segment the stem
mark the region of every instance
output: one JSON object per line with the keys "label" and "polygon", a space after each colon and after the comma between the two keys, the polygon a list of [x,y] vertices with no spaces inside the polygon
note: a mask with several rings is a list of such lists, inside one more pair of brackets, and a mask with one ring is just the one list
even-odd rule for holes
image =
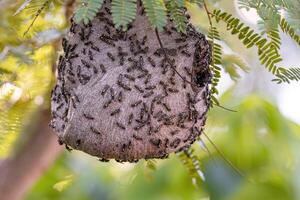
{"label": "stem", "polygon": [[197,85],[185,79],[176,69],[170,61],[170,59],[169,59],[165,49],[160,38],[157,28],[155,28],[155,31],[157,39],[159,43],[160,47],[163,51],[165,59],[166,59],[170,66],[175,72],[179,77],[188,83],[193,86],[198,87]]}
{"label": "stem", "polygon": [[213,14],[208,10],[208,9],[207,5],[205,1],[203,1],[204,3],[204,8],[206,12],[209,22],[209,23],[212,28],[212,23],[211,16],[209,16]]}

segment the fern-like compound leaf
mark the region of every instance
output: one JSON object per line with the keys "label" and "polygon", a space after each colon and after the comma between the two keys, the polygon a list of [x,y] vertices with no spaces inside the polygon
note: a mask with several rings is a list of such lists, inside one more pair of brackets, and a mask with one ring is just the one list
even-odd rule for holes
{"label": "fern-like compound leaf", "polygon": [[222,21],[227,24],[227,29],[233,34],[237,34],[239,38],[247,48],[251,47],[256,46],[261,64],[265,66],[267,70],[278,77],[275,79],[281,79],[281,82],[289,82],[289,80],[298,80],[290,76],[286,76],[283,72],[283,68],[279,68],[277,65],[282,59],[279,53],[278,49],[278,45],[280,45],[280,39],[278,35],[277,31],[273,32],[270,32],[271,41],[268,41],[267,39],[256,33],[252,29],[245,25],[238,19],[234,17],[230,14],[219,10],[213,10],[213,16],[217,22]]}
{"label": "fern-like compound leaf", "polygon": [[281,24],[279,24],[282,31],[286,33],[300,46],[300,36],[296,34],[296,32],[289,24],[284,18],[281,18],[280,23]]}
{"label": "fern-like compound leaf", "polygon": [[79,4],[76,9],[74,18],[77,24],[78,23],[82,22],[85,24],[87,24],[94,18],[101,7],[103,2],[103,0],[80,0]]}
{"label": "fern-like compound leaf", "polygon": [[146,11],[146,14],[150,23],[153,26],[151,27],[157,28],[161,31],[166,24],[167,20],[166,8],[163,0],[144,0],[142,1]]}
{"label": "fern-like compound leaf", "polygon": [[205,179],[200,165],[199,159],[195,154],[194,150],[190,147],[190,148],[186,150],[183,152],[177,154],[179,158],[183,164],[188,170],[190,175],[195,183],[200,184]]}
{"label": "fern-like compound leaf", "polygon": [[126,30],[127,25],[133,21],[136,15],[136,0],[113,0],[112,3],[112,9],[111,7],[113,21],[117,29],[121,27],[125,30]]}
{"label": "fern-like compound leaf", "polygon": [[212,105],[214,104],[219,105],[219,103],[216,96],[219,92],[218,91],[217,86],[220,80],[221,74],[221,69],[219,65],[223,64],[222,63],[222,48],[220,44],[216,43],[216,41],[220,40],[220,36],[218,31],[216,27],[212,26],[211,26],[209,30],[208,37],[212,47],[212,61],[210,65],[211,73],[212,71],[211,90],[211,97]]}
{"label": "fern-like compound leaf", "polygon": [[172,19],[175,26],[178,31],[184,33],[186,32],[187,24],[188,21],[184,10],[184,0],[169,0],[168,2],[167,0],[166,6],[171,19]]}

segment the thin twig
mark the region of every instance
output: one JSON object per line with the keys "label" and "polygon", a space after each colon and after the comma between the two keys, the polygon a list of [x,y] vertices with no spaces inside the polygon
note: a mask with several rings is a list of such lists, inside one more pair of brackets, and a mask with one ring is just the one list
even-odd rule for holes
{"label": "thin twig", "polygon": [[228,111],[233,112],[238,112],[235,110],[233,110],[225,107],[219,104],[213,103],[214,105]]}
{"label": "thin twig", "polygon": [[209,22],[210,26],[212,26],[212,22],[210,14],[211,15],[212,14],[208,9],[207,5],[205,1],[206,0],[202,1],[204,2],[204,8],[206,12]]}
{"label": "thin twig", "polygon": [[198,87],[197,85],[187,80],[185,79],[187,78],[182,77],[182,75],[178,72],[170,61],[170,59],[169,59],[164,47],[160,38],[157,28],[155,28],[155,31],[157,39],[159,43],[160,47],[163,51],[165,58],[171,67],[179,77],[188,83],[193,86]]}
{"label": "thin twig", "polygon": [[23,35],[24,36],[27,34],[32,27],[35,22],[45,8],[50,2],[50,0],[46,0],[43,4],[38,10],[33,19],[31,23],[26,30]]}
{"label": "thin twig", "polygon": [[223,153],[213,142],[204,131],[202,133],[212,145],[223,159],[235,170],[238,174],[244,177],[243,173],[236,167],[234,165],[231,161],[227,159]]}

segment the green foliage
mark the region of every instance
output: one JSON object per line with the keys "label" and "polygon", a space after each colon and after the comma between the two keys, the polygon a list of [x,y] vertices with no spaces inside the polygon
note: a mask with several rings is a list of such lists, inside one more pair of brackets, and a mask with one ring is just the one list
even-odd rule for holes
{"label": "green foliage", "polygon": [[248,66],[239,56],[232,54],[227,54],[222,56],[222,66],[225,71],[225,72],[229,74],[231,79],[235,81],[237,81],[240,77],[239,72],[238,74],[238,69],[240,69],[245,72],[247,72],[249,71],[249,67]]}
{"label": "green foliage", "polygon": [[278,50],[280,49],[281,43],[280,34],[279,36],[279,31],[278,29],[274,29],[267,32],[267,37],[270,38],[271,42],[275,49],[276,48]]}
{"label": "green foliage", "polygon": [[[21,131],[23,127],[22,125],[22,121],[24,121],[24,117],[27,117],[26,112],[31,109],[29,109],[29,105],[25,103],[13,106],[13,107],[8,110],[3,109],[4,105],[3,104],[4,102],[0,102],[1,103],[2,103],[2,109],[0,109],[0,127],[1,125],[0,134],[0,156],[1,158],[5,157],[11,153],[14,142]],[[8,99],[6,99],[6,104],[8,104]]]}
{"label": "green foliage", "polygon": [[296,34],[296,32],[288,23],[284,18],[281,18],[280,24],[279,24],[282,31],[286,33],[300,46],[300,36]]}
{"label": "green foliage", "polygon": [[[122,200],[140,200],[183,199],[192,200],[196,199],[233,200],[270,200],[294,200],[299,199],[298,183],[300,166],[297,161],[299,157],[300,139],[299,135],[300,127],[292,123],[282,116],[275,105],[255,95],[251,95],[238,102],[239,96],[233,96],[233,92],[227,92],[220,100],[227,105],[239,104],[239,109],[237,113],[229,113],[220,109],[211,110],[206,129],[208,134],[222,151],[236,166],[244,172],[244,177],[239,176],[229,165],[217,156],[217,152],[211,149],[211,156],[197,149],[198,145],[193,145],[193,153],[199,161],[200,168],[204,175],[205,181],[200,180],[190,159],[187,161],[196,177],[202,182],[200,186],[193,184],[188,168],[182,164],[181,156],[188,157],[183,153],[165,160],[157,160],[155,171],[151,171],[151,176],[145,174],[145,161],[134,164],[110,162],[101,164],[97,159],[88,157],[78,153],[71,153],[65,152],[56,162],[41,178],[27,194],[26,200],[63,200],[67,199],[78,200],[87,200],[96,198]],[[52,188],[71,174],[74,176],[74,181],[61,191]]]}
{"label": "green foliage", "polygon": [[136,13],[136,0],[114,0],[113,2],[112,0],[112,5],[111,9],[113,21],[117,29],[118,28],[123,27],[124,30],[126,30],[126,26],[131,22],[132,22],[135,17]]}
{"label": "green foliage", "polygon": [[300,68],[298,67],[293,67],[288,69],[280,68],[278,69],[280,72],[279,78],[278,78],[272,80],[278,83],[282,83],[284,79],[285,80],[293,80],[300,81]]}
{"label": "green foliage", "polygon": [[186,32],[187,24],[188,21],[186,15],[185,16],[184,0],[169,0],[166,2],[166,6],[171,19],[172,19],[175,26],[178,31],[181,32],[185,33]]}
{"label": "green foliage", "polygon": [[201,171],[200,162],[192,147],[190,147],[190,148],[182,152],[178,153],[178,156],[181,161],[188,171],[193,180],[193,182],[197,184],[198,185],[203,182],[204,178],[203,172]]}
{"label": "green foliage", "polygon": [[289,78],[287,79],[294,79],[298,81],[300,81],[300,68],[290,68],[288,69],[283,72],[282,73],[287,77]]}
{"label": "green foliage", "polygon": [[216,27],[212,26],[211,26],[209,30],[208,37],[212,47],[212,61],[210,65],[211,73],[212,71],[211,90],[211,100],[214,104],[219,105],[219,103],[216,96],[219,93],[217,87],[220,80],[221,74],[221,69],[220,65],[222,64],[222,48],[220,44],[216,43],[216,41],[220,41],[220,36],[218,31]]}
{"label": "green foliage", "polygon": [[[227,24],[227,29],[234,35],[238,34],[238,39],[241,40],[245,47],[248,48],[255,46],[257,47],[259,59],[264,66],[273,74],[279,79],[283,82],[288,82],[296,79],[288,79],[288,77],[282,75],[281,72],[282,72],[277,65],[282,59],[277,48],[273,41],[269,42],[266,38],[264,38],[249,27],[244,25],[239,19],[234,17],[230,14],[219,10],[214,10],[213,16],[216,20],[216,22],[223,21]],[[276,34],[272,35],[276,38]]]}
{"label": "green foliage", "polygon": [[264,21],[267,28],[270,27],[276,28],[279,22],[281,13],[280,13],[283,8],[286,13],[287,13],[288,21],[290,21],[294,28],[299,29],[300,11],[299,13],[300,2],[297,0],[276,0],[272,1],[268,0],[239,0],[238,2],[240,10],[241,9],[245,9],[249,10],[251,8],[256,10],[259,15]]}
{"label": "green foliage", "polygon": [[101,7],[103,2],[103,0],[80,0],[79,3],[79,5],[76,10],[74,18],[77,23],[80,23],[82,20],[84,24],[88,24],[90,20],[92,20],[96,15],[98,11]]}
{"label": "green foliage", "polygon": [[[300,2],[291,0],[278,0],[274,1],[262,0],[263,1],[257,0],[246,1],[244,0],[239,0],[238,2],[242,10],[244,8],[248,10],[251,8],[256,9],[257,13],[261,19],[259,22],[260,27],[265,30],[262,31],[267,33],[267,37],[270,38],[271,42],[275,48],[279,50],[281,44],[278,26],[279,25],[284,32],[288,32],[286,29],[294,31],[290,24],[283,18],[281,12],[283,8],[290,19],[295,18],[292,20],[300,20],[300,16],[298,8],[300,7]],[[297,39],[296,37],[295,42],[299,43]],[[295,26],[295,28],[299,28],[299,26]]]}
{"label": "green foliage", "polygon": [[30,24],[24,32],[24,36],[28,33],[33,26],[36,21],[40,15],[47,13],[47,11],[49,11],[51,7],[51,5],[61,5],[63,1],[64,0],[25,0],[19,7],[16,11],[15,10],[14,16],[19,14],[23,11],[27,13],[30,17],[31,15],[31,22]]}
{"label": "green foliage", "polygon": [[151,25],[161,31],[166,24],[167,20],[166,12],[166,8],[163,0],[142,0],[144,6],[146,11],[146,14]]}

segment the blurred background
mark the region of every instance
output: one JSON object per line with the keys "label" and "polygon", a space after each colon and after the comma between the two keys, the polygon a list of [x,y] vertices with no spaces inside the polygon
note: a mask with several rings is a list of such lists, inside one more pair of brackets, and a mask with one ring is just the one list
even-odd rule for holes
{"label": "blurred background", "polygon": [[[69,25],[68,19],[72,14],[74,1],[51,0],[46,12],[36,19],[32,28],[24,35],[35,16],[36,10],[42,5],[41,1],[36,1],[26,10],[17,12],[24,1],[0,0],[0,7],[0,195],[0,199],[53,200],[71,199],[76,200],[171,200],[192,199],[206,200],[211,199],[248,200],[300,200],[300,94],[299,83],[284,84],[278,85],[271,81],[273,77],[260,65],[255,50],[245,49],[238,39],[225,31],[226,27],[218,26],[221,33],[225,56],[221,81],[218,87],[220,105],[238,112],[232,112],[215,106],[209,112],[205,133],[213,142],[215,146],[203,135],[200,140],[195,142],[188,154],[173,154],[169,159],[142,161],[136,164],[120,163],[113,161],[104,163],[86,154],[76,151],[69,152],[57,144],[57,138],[48,126],[50,118],[49,105],[51,89],[55,82],[55,73],[57,57],[62,52],[61,39],[68,29]],[[221,8],[237,16],[254,29],[258,30],[257,22],[259,18],[255,11],[239,9],[235,0],[208,1],[210,6]],[[287,36],[281,33],[282,43],[281,52],[284,59],[282,64],[286,66],[300,66],[300,47]],[[191,3],[188,8],[192,21],[202,33],[207,33],[208,21],[204,10]]]}

